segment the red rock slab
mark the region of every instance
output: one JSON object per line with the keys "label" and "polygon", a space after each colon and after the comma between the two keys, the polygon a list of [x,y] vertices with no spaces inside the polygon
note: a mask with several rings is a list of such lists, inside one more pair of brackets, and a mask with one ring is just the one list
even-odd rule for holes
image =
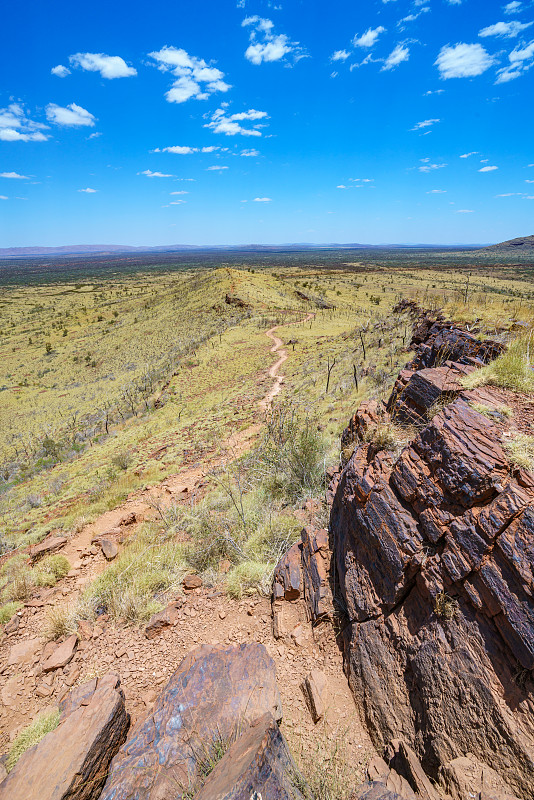
{"label": "red rock slab", "polygon": [[170,604],[164,609],[151,617],[145,629],[145,635],[148,640],[154,638],[158,635],[166,628],[176,625],[182,616],[180,610],[183,604],[181,600]]}
{"label": "red rock slab", "polygon": [[42,666],[44,672],[49,672],[66,666],[73,658],[76,652],[78,639],[77,634],[73,634],[56,647],[49,657],[45,660]]}
{"label": "red rock slab", "polygon": [[66,544],[68,540],[66,537],[58,536],[49,536],[39,544],[30,548],[29,553],[31,560],[35,561],[44,556],[55,552],[60,549]]}

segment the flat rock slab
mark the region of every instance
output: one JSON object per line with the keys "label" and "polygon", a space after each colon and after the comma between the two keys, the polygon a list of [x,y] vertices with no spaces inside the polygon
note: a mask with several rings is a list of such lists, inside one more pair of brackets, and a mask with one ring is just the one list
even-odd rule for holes
{"label": "flat rock slab", "polygon": [[49,536],[39,544],[30,548],[29,552],[31,560],[35,561],[62,548],[68,541],[66,537],[56,536]]}
{"label": "flat rock slab", "polygon": [[49,672],[66,666],[72,659],[76,651],[78,638],[76,634],[73,634],[64,641],[64,642],[57,646],[44,662],[42,666],[44,672]]}
{"label": "flat rock slab", "polygon": [[317,723],[324,715],[326,709],[327,679],[323,672],[317,669],[313,669],[305,678],[302,688],[314,722]]}
{"label": "flat rock slab", "polygon": [[274,663],[262,644],[252,643],[227,648],[204,645],[190,652],[173,675],[152,709],[136,726],[113,762],[100,800],[160,800],[167,797],[177,800],[182,797],[182,788],[194,784],[197,778],[197,761],[205,755],[205,745],[216,738],[229,739],[242,727],[269,712],[278,721],[281,717],[280,700],[276,684]]}
{"label": "flat rock slab", "polygon": [[145,635],[148,640],[154,638],[158,635],[166,628],[174,626],[181,618],[181,614],[180,609],[183,604],[181,600],[170,604],[164,609],[151,617],[145,629]]}
{"label": "flat rock slab", "polygon": [[73,704],[71,713],[64,716],[58,727],[47,735],[36,745],[26,751],[6,778],[0,784],[0,800],[96,800],[99,796],[111,760],[126,737],[130,720],[124,705],[124,697],[118,685],[117,677],[112,675],[99,679],[92,691],[85,698],[85,705]]}
{"label": "flat rock slab", "polygon": [[297,787],[304,788],[305,784],[292,758],[287,745],[276,722],[270,714],[266,714],[251,725],[230,748],[210,774],[202,789],[195,796],[195,800],[250,800],[250,798],[260,798],[282,800],[304,800],[309,794],[303,795]]}
{"label": "flat rock slab", "polygon": [[29,663],[34,659],[41,646],[41,641],[35,637],[18,643],[12,646],[10,650],[7,662],[7,666]]}
{"label": "flat rock slab", "polygon": [[184,590],[193,590],[202,586],[202,581],[201,577],[197,575],[192,574],[184,577],[182,583]]}

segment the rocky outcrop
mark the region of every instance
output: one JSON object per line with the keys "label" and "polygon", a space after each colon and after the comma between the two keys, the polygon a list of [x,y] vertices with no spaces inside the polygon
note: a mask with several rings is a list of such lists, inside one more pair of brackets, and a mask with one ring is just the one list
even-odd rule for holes
{"label": "rocky outcrop", "polygon": [[[266,714],[254,721],[230,748],[222,759],[210,774],[202,789],[194,796],[194,800],[251,800],[251,798],[263,798],[269,800],[304,800],[309,797],[305,782],[299,772],[276,722],[270,714]],[[307,794],[301,793],[302,788]]]}
{"label": "rocky outcrop", "polygon": [[9,774],[0,784],[0,800],[91,800],[96,800],[100,795],[110,761],[126,738],[129,720],[117,675],[109,674],[78,689],[66,698],[62,707],[59,726],[23,755]]}
{"label": "rocky outcrop", "polygon": [[266,714],[278,721],[281,717],[280,701],[276,685],[274,664],[263,645],[255,643],[226,648],[204,645],[189,653],[171,679],[148,715],[136,725],[124,746],[114,760],[102,796],[102,800],[160,800],[167,797],[179,800],[191,786],[196,784],[200,767],[214,741],[230,741],[245,727]]}
{"label": "rocky outcrop", "polygon": [[[331,533],[335,546],[337,575],[350,621],[346,631],[346,661],[350,685],[379,752],[398,738],[415,753],[427,775],[455,798],[469,799],[487,788],[524,798],[534,798],[534,712],[532,671],[534,664],[534,475],[511,466],[502,445],[503,424],[474,410],[471,404],[482,399],[490,412],[501,404],[490,389],[466,392],[459,387],[450,391],[458,396],[431,419],[419,424],[419,432],[399,456],[362,441],[361,430],[373,413],[380,420],[392,419],[383,406],[358,412],[345,434],[357,445],[339,480],[331,516]],[[419,409],[428,408],[427,393],[439,384],[438,399],[449,391],[439,370],[467,367],[459,363],[403,372],[404,389],[392,397],[388,409],[398,409],[399,396],[406,404],[409,397]],[[474,766],[467,781],[459,773],[465,758]],[[479,782],[491,771],[497,776],[490,786]]]}

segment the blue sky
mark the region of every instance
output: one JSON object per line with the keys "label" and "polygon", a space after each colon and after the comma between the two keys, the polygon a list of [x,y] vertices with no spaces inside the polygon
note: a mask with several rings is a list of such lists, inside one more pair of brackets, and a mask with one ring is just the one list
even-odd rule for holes
{"label": "blue sky", "polygon": [[112,243],[140,245],[307,242],[424,243],[489,243],[534,232],[534,0],[350,0],[207,0],[201,4],[137,0],[76,4],[62,0],[22,0],[4,9],[0,106],[0,247],[86,243]]}

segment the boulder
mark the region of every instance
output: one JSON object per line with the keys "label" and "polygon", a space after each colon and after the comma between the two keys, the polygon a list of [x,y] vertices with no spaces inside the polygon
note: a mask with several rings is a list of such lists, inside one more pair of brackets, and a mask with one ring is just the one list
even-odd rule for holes
{"label": "boulder", "polygon": [[303,590],[302,565],[302,547],[301,543],[294,543],[282,557],[276,567],[273,578],[273,600],[296,600],[301,597]]}
{"label": "boulder", "polygon": [[72,634],[63,642],[56,646],[52,652],[44,661],[42,665],[43,672],[49,672],[66,666],[72,659],[76,653],[78,639],[77,634]]}
{"label": "boulder", "polygon": [[7,666],[26,664],[31,663],[34,659],[39,651],[41,646],[41,641],[36,638],[32,638],[17,643],[10,648],[9,654],[7,662]]}
{"label": "boulder", "polygon": [[306,607],[308,617],[314,624],[322,620],[333,618],[334,611],[332,594],[330,584],[331,554],[328,531],[324,529],[317,530],[310,526],[306,526],[301,533],[302,545],[302,568]]}
{"label": "boulder", "polygon": [[24,753],[7,777],[0,784],[0,800],[98,800],[106,776],[109,763],[126,737],[129,724],[129,718],[124,705],[124,698],[116,676],[109,675],[91,683],[91,691],[86,691],[82,702],[67,704],[68,712],[61,715],[59,726],[47,735],[38,743]]}
{"label": "boulder", "polygon": [[195,574],[191,574],[184,577],[182,583],[184,590],[189,591],[193,590],[202,586],[203,582],[201,577]]}
{"label": "boulder", "polygon": [[324,715],[326,708],[327,686],[327,679],[323,672],[317,669],[312,669],[305,679],[302,685],[303,691],[314,722],[317,723]]}
{"label": "boulder", "polygon": [[[518,797],[531,798],[534,781],[534,707],[532,703],[534,656],[534,475],[518,471],[508,460],[501,443],[502,425],[472,409],[464,392],[424,426],[396,460],[393,455],[364,444],[357,447],[341,474],[331,513],[331,532],[335,547],[337,577],[350,622],[345,631],[349,683],[376,747],[381,753],[391,740],[400,739],[414,754],[433,783],[440,781],[456,800],[466,800],[465,793],[450,776],[450,764],[467,755],[485,768],[491,767]],[[486,387],[483,401],[499,408],[498,394]],[[471,785],[471,794],[484,790],[484,785]]]}
{"label": "boulder", "polygon": [[214,739],[227,741],[246,725],[268,712],[278,721],[281,717],[280,699],[276,685],[274,663],[262,644],[253,643],[230,647],[202,645],[189,653],[174,674],[148,714],[138,722],[125,744],[113,761],[101,800],[159,800],[167,796],[179,800],[190,785],[196,784],[198,765],[206,748]]}
{"label": "boulder", "polygon": [[[232,745],[210,774],[201,790],[194,795],[195,800],[249,800],[253,798],[263,798],[269,800],[304,800],[310,796],[305,789],[306,784],[299,772],[276,722],[270,714],[266,714],[253,722],[249,727]],[[301,793],[302,788],[307,794]]]}
{"label": "boulder", "polygon": [[117,544],[110,539],[102,538],[99,542],[102,552],[108,561],[112,560],[116,558],[119,552]]}
{"label": "boulder", "polygon": [[148,640],[154,638],[158,635],[166,628],[176,625],[182,616],[180,610],[183,604],[182,599],[169,604],[166,608],[152,616],[145,628],[145,635]]}

